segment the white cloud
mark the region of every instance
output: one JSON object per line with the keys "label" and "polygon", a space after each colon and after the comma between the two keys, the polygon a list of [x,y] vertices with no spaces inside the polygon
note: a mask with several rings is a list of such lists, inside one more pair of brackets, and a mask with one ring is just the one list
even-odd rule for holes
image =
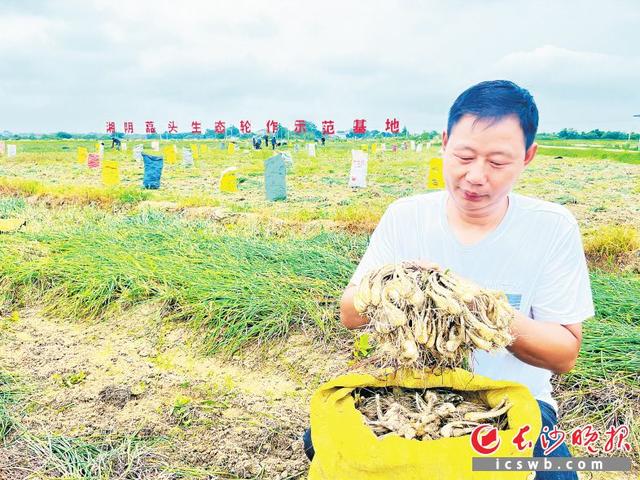
{"label": "white cloud", "polygon": [[46,48],[50,45],[53,40],[54,31],[61,27],[58,22],[38,16],[29,15],[10,14],[5,16],[0,16],[0,54],[5,54],[12,51],[19,52],[34,52],[39,49]]}
{"label": "white cloud", "polygon": [[[551,45],[546,45],[527,52],[514,52],[505,56],[497,62],[496,69],[510,75],[523,77],[536,82],[550,85],[602,87],[632,87],[640,82],[640,57],[628,58],[617,55],[572,50]],[[614,92],[615,95],[622,92]]]}
{"label": "white cloud", "polygon": [[622,130],[637,129],[631,116],[634,109],[640,109],[640,57],[624,57],[620,55],[585,51],[578,51],[551,45],[547,45],[528,51],[521,51],[510,53],[499,60],[494,67],[494,71],[517,82],[520,81],[527,85],[533,92],[541,111],[547,119],[545,123],[554,131],[570,124],[563,120],[567,112],[572,112],[576,123],[583,122],[596,127]]}
{"label": "white cloud", "polygon": [[274,117],[288,123],[302,117],[318,122],[329,117],[339,123],[339,128],[350,128],[354,117],[368,117],[370,127],[380,127],[388,115],[397,117],[412,130],[442,129],[451,102],[462,90],[475,82],[491,78],[510,78],[529,88],[540,105],[542,128],[628,128],[627,110],[640,99],[635,92],[640,69],[638,53],[630,46],[640,43],[634,2],[621,2],[605,9],[597,2],[566,3],[513,1],[360,1],[328,0],[311,4],[292,0],[273,2],[238,0],[231,2],[138,0],[134,2],[108,0],[51,2],[41,1],[10,1],[0,13],[0,97],[0,128],[16,131],[102,130],[106,120],[143,122],[154,118],[160,126],[173,119],[185,125],[195,118],[211,123],[220,118],[236,123],[241,118],[252,118],[254,126]]}

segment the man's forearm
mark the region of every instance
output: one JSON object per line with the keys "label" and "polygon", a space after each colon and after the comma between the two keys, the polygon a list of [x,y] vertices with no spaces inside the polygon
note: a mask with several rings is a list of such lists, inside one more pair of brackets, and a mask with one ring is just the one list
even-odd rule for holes
{"label": "man's forearm", "polygon": [[358,287],[351,285],[349,285],[345,290],[342,297],[340,307],[340,315],[341,321],[346,328],[353,329],[362,326],[368,323],[368,319],[359,315],[354,306],[353,297]]}
{"label": "man's forearm", "polygon": [[517,358],[526,363],[558,373],[565,373],[573,368],[580,348],[580,340],[569,330],[562,325],[546,322],[536,321],[516,311],[514,321],[511,328],[512,332],[516,339],[514,343],[508,348]]}

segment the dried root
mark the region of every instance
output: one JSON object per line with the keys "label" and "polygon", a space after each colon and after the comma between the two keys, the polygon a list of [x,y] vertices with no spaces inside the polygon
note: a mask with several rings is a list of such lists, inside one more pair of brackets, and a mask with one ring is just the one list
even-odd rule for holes
{"label": "dried root", "polygon": [[369,273],[363,279],[354,297],[354,306],[359,313],[370,320],[369,327],[378,346],[376,360],[380,367],[460,367],[464,365],[473,349],[492,351],[509,345],[513,340],[508,329],[514,315],[503,293],[482,289],[448,271],[444,272],[437,268],[425,269],[411,261],[397,265],[389,264]]}
{"label": "dried root", "polygon": [[408,439],[429,440],[467,435],[477,426],[483,423],[493,424],[500,429],[506,429],[508,424],[506,414],[512,405],[504,398],[500,404],[491,409],[471,393],[463,392],[455,392],[445,389],[428,389],[424,391],[396,388],[392,389],[382,388],[371,389],[363,388],[354,390],[355,406],[363,415],[365,422],[378,437],[395,434]]}

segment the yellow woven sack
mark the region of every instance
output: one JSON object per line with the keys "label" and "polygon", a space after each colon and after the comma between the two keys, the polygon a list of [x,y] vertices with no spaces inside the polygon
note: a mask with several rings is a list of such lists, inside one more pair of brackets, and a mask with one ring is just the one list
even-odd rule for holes
{"label": "yellow woven sack", "polygon": [[26,220],[22,218],[11,218],[9,219],[0,219],[0,233],[10,233],[19,230],[22,226],[26,225]]}
{"label": "yellow woven sack", "polygon": [[525,386],[515,382],[497,381],[460,369],[452,369],[437,374],[420,371],[406,371],[388,374],[382,378],[361,374],[350,374],[339,377],[321,386],[315,393],[311,402],[311,432],[315,453],[309,472],[309,480],[346,480],[477,479],[526,479],[531,472],[488,472],[472,471],[472,458],[481,456],[472,449],[469,435],[453,438],[444,438],[430,441],[410,440],[394,435],[378,438],[363,421],[363,416],[355,407],[352,391],[358,387],[375,387],[398,386],[408,388],[449,388],[462,391],[477,391],[492,408],[506,395],[513,405],[507,413],[509,428],[498,432],[501,439],[499,448],[489,457],[532,457],[533,447],[519,452],[512,440],[522,426],[528,424],[531,428],[524,436],[534,445],[541,431],[541,415],[537,402]]}

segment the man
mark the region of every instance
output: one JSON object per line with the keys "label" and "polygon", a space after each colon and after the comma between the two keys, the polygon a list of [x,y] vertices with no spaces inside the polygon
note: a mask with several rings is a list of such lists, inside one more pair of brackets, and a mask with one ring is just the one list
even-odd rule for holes
{"label": "man", "polygon": [[[369,271],[384,264],[411,261],[437,264],[473,281],[483,287],[504,291],[515,311],[512,329],[515,340],[511,346],[494,354],[478,351],[473,354],[473,372],[498,380],[508,380],[524,383],[539,402],[543,424],[551,429],[556,423],[557,403],[552,399],[551,375],[565,373],[573,368],[580,349],[582,334],[581,322],[594,315],[593,305],[587,268],[578,225],[571,213],[560,205],[515,194],[511,190],[519,176],[535,157],[537,146],[534,141],[538,123],[537,106],[528,91],[508,81],[487,81],[473,86],[461,94],[450,109],[447,128],[443,133],[443,170],[447,190],[400,199],[389,206],[372,236],[368,247],[341,299],[341,319],[346,328],[356,328],[367,323],[367,319],[359,316],[353,305],[353,296],[363,276]],[[538,479],[578,479],[574,472],[538,472]],[[570,456],[565,443],[549,456]],[[544,456],[539,439],[534,448],[534,456]],[[304,448],[312,448],[309,437]]]}

